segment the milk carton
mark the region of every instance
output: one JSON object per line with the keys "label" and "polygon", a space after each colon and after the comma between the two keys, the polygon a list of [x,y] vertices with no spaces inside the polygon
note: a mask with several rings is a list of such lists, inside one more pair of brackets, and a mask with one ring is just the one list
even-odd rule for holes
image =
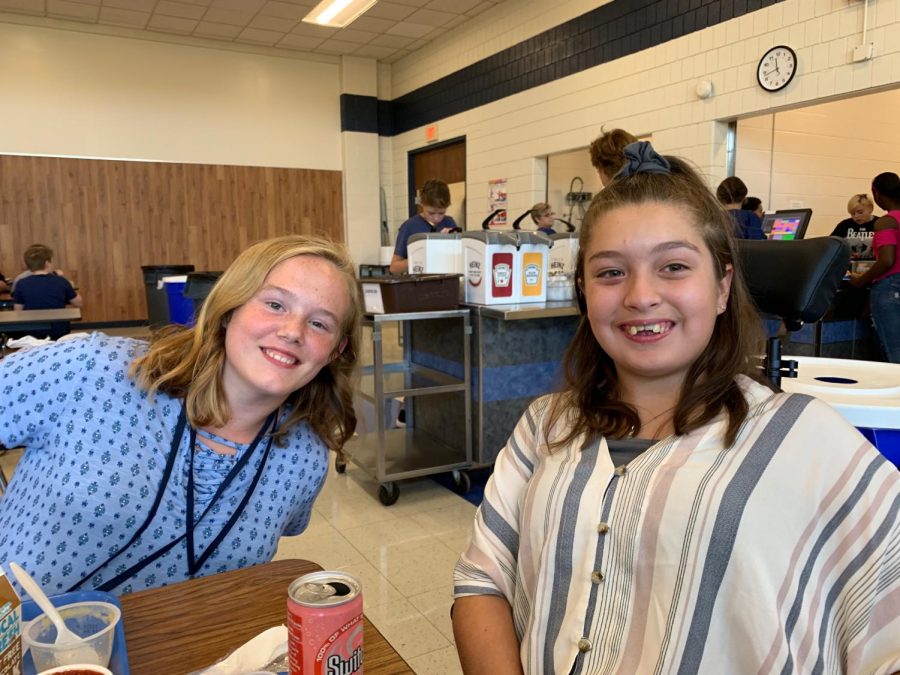
{"label": "milk carton", "polygon": [[18,596],[2,569],[0,569],[0,675],[21,675],[22,669],[21,630],[22,628],[20,601]]}
{"label": "milk carton", "polygon": [[546,302],[546,297],[548,258],[551,242],[545,235],[539,233],[518,231],[514,234],[518,241],[515,289],[516,303]]}
{"label": "milk carton", "polygon": [[410,274],[463,274],[463,248],[459,233],[418,233],[410,236],[408,242],[408,257],[409,265],[408,270]]}
{"label": "milk carton", "polygon": [[465,302],[487,305],[517,303],[516,278],[519,262],[516,238],[510,234],[488,231],[462,232],[465,279]]}
{"label": "milk carton", "polygon": [[577,232],[566,232],[564,233],[557,233],[550,236],[553,245],[549,252],[549,275],[568,275],[574,277],[576,270],[579,245],[579,236]]}

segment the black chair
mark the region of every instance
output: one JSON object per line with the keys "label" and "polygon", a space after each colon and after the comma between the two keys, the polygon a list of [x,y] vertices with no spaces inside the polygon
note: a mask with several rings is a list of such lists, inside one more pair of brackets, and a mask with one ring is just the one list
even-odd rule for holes
{"label": "black chair", "polygon": [[[849,264],[850,250],[844,239],[836,237],[819,237],[810,239],[788,241],[738,240],[738,248],[744,277],[752,297],[760,312],[780,318],[789,332],[799,330],[803,324],[819,321],[830,307]],[[796,361],[782,361],[780,338],[772,337],[768,341],[764,367],[765,373],[775,385],[780,386],[782,377],[796,377]]]}

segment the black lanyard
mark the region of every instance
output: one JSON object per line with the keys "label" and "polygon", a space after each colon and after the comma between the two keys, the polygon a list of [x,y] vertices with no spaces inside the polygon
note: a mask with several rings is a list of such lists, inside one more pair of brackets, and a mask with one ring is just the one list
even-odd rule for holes
{"label": "black lanyard", "polygon": [[[190,433],[188,478],[185,533],[170,542],[95,589],[109,592],[167,553],[182,541],[187,539],[188,557],[188,573],[192,579],[228,533],[242,513],[262,474],[272,446],[273,437],[270,433],[258,470],[240,503],[222,529],[203,553],[197,558],[194,552],[194,529],[203,519],[248,462],[268,429],[274,430],[277,419],[277,410],[267,418],[251,445],[230,471],[199,518],[194,522],[194,492],[193,461],[196,432],[192,427]],[[132,537],[123,547],[85,576],[68,591],[72,592],[79,589],[85,582],[127,550],[149,526],[157,512],[170,479],[186,423],[186,411],[183,403],[182,405],[169,455],[155,500],[145,520]]]}
{"label": "black lanyard", "polygon": [[267,418],[250,447],[237,462],[220,485],[213,497],[195,524],[194,519],[194,448],[196,441],[196,430],[191,427],[190,438],[190,455],[187,492],[186,532],[189,576],[193,578],[231,529],[243,512],[262,474],[270,452],[274,436],[269,434],[268,439],[260,465],[241,501],[219,533],[199,557],[195,557],[194,540],[194,529],[204,518],[247,463],[269,427],[274,432],[277,410]]}

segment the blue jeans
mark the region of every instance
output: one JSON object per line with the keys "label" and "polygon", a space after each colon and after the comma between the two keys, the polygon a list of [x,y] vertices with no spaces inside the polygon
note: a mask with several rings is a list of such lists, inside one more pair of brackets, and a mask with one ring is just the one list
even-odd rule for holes
{"label": "blue jeans", "polygon": [[888,361],[894,363],[900,363],[900,272],[881,280],[872,287],[870,298],[871,314],[884,353]]}

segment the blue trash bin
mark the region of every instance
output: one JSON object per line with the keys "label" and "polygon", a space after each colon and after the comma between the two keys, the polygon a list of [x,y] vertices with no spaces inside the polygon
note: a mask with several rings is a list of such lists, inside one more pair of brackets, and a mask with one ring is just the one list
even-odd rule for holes
{"label": "blue trash bin", "polygon": [[194,314],[193,300],[184,296],[184,291],[187,280],[187,275],[177,275],[175,276],[167,276],[161,278],[160,283],[163,285],[167,295],[168,303],[169,322],[176,324],[189,325],[193,324]]}
{"label": "blue trash bin", "polygon": [[843,359],[789,356],[798,362],[798,378],[783,378],[782,387],[785,391],[809,394],[826,401],[860,431],[887,459],[900,469],[900,364]]}
{"label": "blue trash bin", "polygon": [[161,281],[164,276],[181,275],[194,271],[194,265],[148,265],[142,267],[148,313],[148,324],[154,329],[170,323],[166,293]]}
{"label": "blue trash bin", "polygon": [[858,428],[863,434],[872,444],[876,446],[883,455],[896,466],[900,469],[900,429],[889,429],[867,428]]}

